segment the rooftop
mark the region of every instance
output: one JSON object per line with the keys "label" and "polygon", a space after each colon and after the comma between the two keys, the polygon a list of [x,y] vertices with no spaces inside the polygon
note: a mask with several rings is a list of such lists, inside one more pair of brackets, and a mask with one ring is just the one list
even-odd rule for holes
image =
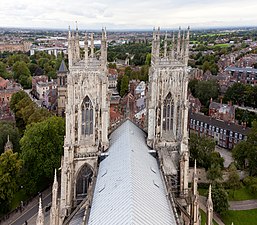
{"label": "rooftop", "polygon": [[167,224],[171,225],[176,224],[175,218],[173,212],[166,195],[165,186],[156,159],[148,153],[149,149],[146,144],[144,132],[130,121],[128,119],[110,135],[110,145],[108,157],[101,162],[100,165],[89,218],[88,225],[96,225],[103,224],[107,225],[122,224],[135,224],[146,225]]}

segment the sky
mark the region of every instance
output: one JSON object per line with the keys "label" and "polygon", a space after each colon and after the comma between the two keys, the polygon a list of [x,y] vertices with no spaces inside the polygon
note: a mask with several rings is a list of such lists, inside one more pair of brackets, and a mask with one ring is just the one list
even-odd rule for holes
{"label": "sky", "polygon": [[257,26],[257,0],[179,0],[127,0],[0,0],[0,27],[40,28],[63,29],[68,28],[68,26],[75,27],[75,21],[78,21],[78,25],[80,29],[99,29],[102,27],[107,27],[107,29],[150,29],[155,26],[159,26],[163,28],[176,28],[179,26],[185,27],[189,26],[193,28],[201,28],[233,26]]}

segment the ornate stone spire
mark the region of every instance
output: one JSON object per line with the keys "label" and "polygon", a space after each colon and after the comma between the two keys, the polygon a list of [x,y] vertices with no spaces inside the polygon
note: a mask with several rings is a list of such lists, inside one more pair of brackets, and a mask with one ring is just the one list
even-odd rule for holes
{"label": "ornate stone spire", "polygon": [[189,41],[190,27],[188,27],[187,36],[185,42],[185,57],[184,55],[185,64],[188,65],[189,55]]}
{"label": "ornate stone spire", "polygon": [[152,56],[152,60],[154,56],[155,56],[156,44],[156,31],[154,26],[153,30],[153,34],[152,47],[152,52],[151,50]]}
{"label": "ornate stone spire", "polygon": [[180,45],[181,31],[181,27],[179,27],[178,35],[177,40],[177,59],[179,59],[180,55]]}
{"label": "ornate stone spire", "polygon": [[156,51],[156,57],[159,58],[160,54],[160,27],[158,27],[157,36]]}
{"label": "ornate stone spire", "polygon": [[74,52],[75,50],[75,57],[77,63],[80,59],[80,50],[79,39],[79,35],[77,21],[76,22],[76,33],[74,39],[74,43],[75,47]]}
{"label": "ornate stone spire", "polygon": [[13,145],[9,138],[9,134],[7,137],[7,141],[4,148],[4,151],[11,150],[13,150]]}
{"label": "ornate stone spire", "polygon": [[208,196],[206,208],[207,208],[207,219],[206,223],[207,222],[206,224],[208,225],[212,225],[213,224],[212,220],[213,222],[213,204],[211,194],[211,184],[209,187],[209,191]]}
{"label": "ornate stone spire", "polygon": [[85,33],[84,45],[85,59],[85,64],[87,68],[88,65],[88,42],[87,33]]}
{"label": "ornate stone spire", "polygon": [[167,56],[167,32],[166,30],[164,41],[164,58],[168,57]]}
{"label": "ornate stone spire", "polygon": [[197,194],[197,185],[198,179],[197,174],[196,161],[195,159],[194,167],[193,178],[192,185],[193,191],[192,189],[192,194],[195,195]]}
{"label": "ornate stone spire", "polygon": [[58,225],[58,197],[57,199],[58,192],[58,188],[57,173],[55,168],[54,181],[52,188],[52,204],[50,214],[50,224],[53,225]]}
{"label": "ornate stone spire", "polygon": [[175,49],[174,51],[175,46],[174,48],[175,44],[175,37],[173,32],[172,42],[171,53],[171,60],[174,60],[175,56],[175,51],[174,53]]}
{"label": "ornate stone spire", "polygon": [[200,220],[199,209],[199,198],[197,188],[198,177],[197,176],[196,161],[195,159],[194,169],[192,185],[192,211],[191,215],[193,218],[193,224],[195,225],[199,225]]}
{"label": "ornate stone spire", "polygon": [[183,34],[181,44],[181,49],[180,56],[183,61],[184,56],[185,42],[185,32],[183,32]]}
{"label": "ornate stone spire", "polygon": [[44,217],[42,208],[42,204],[41,197],[39,199],[39,207],[36,223],[36,225],[44,225]]}
{"label": "ornate stone spire", "polygon": [[68,30],[68,59],[69,69],[73,64],[73,56],[72,43],[72,39],[70,27],[69,25]]}
{"label": "ornate stone spire", "polygon": [[102,33],[101,48],[101,65],[103,70],[106,69],[107,59],[107,40],[106,29],[102,28]]}
{"label": "ornate stone spire", "polygon": [[92,59],[94,56],[94,35],[95,34],[91,33],[91,55],[90,55]]}

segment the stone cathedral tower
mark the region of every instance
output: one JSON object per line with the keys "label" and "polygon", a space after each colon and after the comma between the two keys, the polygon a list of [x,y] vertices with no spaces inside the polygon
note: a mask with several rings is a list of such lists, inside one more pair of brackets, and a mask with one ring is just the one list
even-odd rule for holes
{"label": "stone cathedral tower", "polygon": [[67,75],[67,93],[66,118],[66,134],[64,144],[64,156],[62,161],[61,178],[60,219],[62,221],[69,215],[74,207],[85,198],[89,186],[96,171],[98,155],[108,147],[109,108],[107,68],[107,42],[106,31],[102,29],[101,52],[101,56],[96,56],[94,49],[94,37],[91,33],[90,49],[88,45],[88,34],[85,35],[84,48],[84,57],[81,58],[80,50],[78,28],[75,34],[69,31],[68,38],[69,73]]}
{"label": "stone cathedral tower", "polygon": [[[188,132],[187,128],[188,118],[188,102],[187,97],[188,75],[189,41],[189,28],[185,38],[185,34],[184,32],[181,38],[181,32],[179,28],[177,40],[175,41],[174,34],[171,42],[171,46],[168,45],[167,32],[163,41],[165,47],[161,49],[161,43],[160,30],[158,27],[158,30],[153,32],[153,36],[151,62],[151,67],[149,73],[148,111],[148,137],[147,142],[149,146],[157,150],[165,177],[169,179],[173,187],[178,180],[181,195],[187,195],[188,187],[188,168],[189,164],[188,141]],[[176,173],[180,170],[179,174]]]}

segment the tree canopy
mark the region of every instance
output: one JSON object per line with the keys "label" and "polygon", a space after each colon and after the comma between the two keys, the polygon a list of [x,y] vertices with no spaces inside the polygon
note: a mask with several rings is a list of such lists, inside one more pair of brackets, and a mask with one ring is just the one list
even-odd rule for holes
{"label": "tree canopy", "polygon": [[190,161],[192,165],[196,159],[197,163],[197,166],[202,167],[206,169],[211,168],[211,165],[219,165],[222,169],[224,160],[217,152],[214,152],[215,148],[215,142],[211,139],[207,137],[203,136],[199,136],[195,133],[191,132],[190,135],[189,145],[190,155]]}
{"label": "tree canopy", "polygon": [[13,151],[11,150],[7,150],[7,151],[1,154],[0,157],[0,212],[5,212],[9,210],[10,203],[14,195],[18,188],[18,179],[23,164],[22,160],[18,158],[18,153],[13,153]]}
{"label": "tree canopy", "polygon": [[1,121],[0,124],[0,154],[4,152],[4,147],[7,141],[7,138],[9,134],[9,138],[13,145],[13,150],[17,152],[18,150],[19,152],[19,141],[20,137],[19,132],[16,126],[15,127],[15,123],[7,121]]}
{"label": "tree canopy", "polygon": [[22,153],[22,158],[25,164],[27,189],[25,189],[31,193],[35,192],[39,186],[41,186],[42,182],[47,182],[51,181],[53,177],[53,173],[54,169],[60,167],[61,158],[63,151],[63,146],[65,130],[65,126],[63,118],[58,117],[54,116],[47,119],[43,121],[38,123],[34,123],[28,126],[20,142]]}
{"label": "tree canopy", "polygon": [[228,201],[228,195],[224,188],[219,184],[216,184],[212,186],[212,190],[211,194],[212,198],[214,211],[222,215],[224,215],[227,211],[229,206]]}
{"label": "tree canopy", "polygon": [[247,136],[247,140],[242,141],[238,144],[236,145],[232,151],[232,154],[239,168],[243,168],[247,167],[251,176],[256,176],[257,174],[257,139],[256,141],[257,133],[257,121],[254,121],[253,124],[252,128],[248,134]]}

